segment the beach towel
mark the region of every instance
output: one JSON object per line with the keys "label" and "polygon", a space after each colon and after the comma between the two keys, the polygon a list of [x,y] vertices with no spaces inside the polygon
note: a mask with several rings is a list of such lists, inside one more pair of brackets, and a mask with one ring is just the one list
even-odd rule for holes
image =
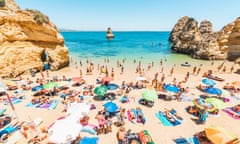
{"label": "beach towel", "polygon": [[27,107],[31,107],[36,108],[40,106],[40,103],[32,104],[34,103],[30,102],[25,105]]}
{"label": "beach towel", "polygon": [[143,144],[155,144],[151,136],[147,130],[144,130],[140,132],[139,131],[138,135],[142,143]]}
{"label": "beach towel", "polygon": [[189,141],[185,138],[179,138],[172,140],[177,144],[189,144]]}
{"label": "beach towel", "polygon": [[200,144],[199,140],[194,136],[189,138],[188,137],[188,141],[192,144]]}
{"label": "beach towel", "polygon": [[54,100],[51,104],[48,109],[51,110],[55,109],[60,101],[61,100]]}
{"label": "beach towel", "polygon": [[[146,123],[146,119],[142,110],[135,110],[134,114],[135,112],[135,115],[136,119],[137,117],[137,122],[140,123],[146,124],[144,123]],[[143,116],[140,118],[139,115]]]}
{"label": "beach towel", "polygon": [[232,107],[228,107],[224,109],[223,110],[223,111],[233,118],[237,120],[240,120],[240,112],[238,112],[238,113],[233,110]]}
{"label": "beach towel", "polygon": [[177,118],[175,118],[177,117],[172,114],[171,113],[170,111],[170,113],[171,115],[175,121],[173,122],[172,122],[168,120],[163,112],[159,111],[159,113],[155,113],[156,117],[161,121],[164,126],[176,126],[182,123],[182,121]]}
{"label": "beach towel", "polygon": [[6,109],[0,109],[0,115],[3,115],[6,111]]}
{"label": "beach towel", "polygon": [[191,137],[189,138],[179,138],[172,140],[177,144],[200,144],[200,143],[196,137]]}
{"label": "beach towel", "polygon": [[46,103],[39,106],[41,108],[48,108],[52,105],[50,103]]}
{"label": "beach towel", "polygon": [[[12,99],[11,97],[12,104],[17,104],[22,102],[22,100],[18,98],[13,97]],[[9,101],[7,100],[5,100],[5,105],[9,105]]]}
{"label": "beach towel", "polygon": [[97,144],[98,143],[98,139],[100,138],[96,137],[83,137],[79,143],[80,144]]}
{"label": "beach towel", "polygon": [[159,111],[161,112],[155,113],[155,115],[160,121],[164,126],[172,126],[174,125],[170,122],[168,120],[164,115],[163,112]]}

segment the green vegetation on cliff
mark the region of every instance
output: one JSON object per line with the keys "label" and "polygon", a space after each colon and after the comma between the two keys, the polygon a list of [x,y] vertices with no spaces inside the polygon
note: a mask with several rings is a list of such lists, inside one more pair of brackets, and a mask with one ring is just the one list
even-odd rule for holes
{"label": "green vegetation on cliff", "polygon": [[5,0],[0,0],[0,7],[4,7],[6,5]]}
{"label": "green vegetation on cliff", "polygon": [[34,20],[39,24],[43,24],[44,23],[48,24],[49,23],[49,19],[48,16],[45,15],[39,11],[38,10],[26,9],[26,11],[30,12],[33,16]]}

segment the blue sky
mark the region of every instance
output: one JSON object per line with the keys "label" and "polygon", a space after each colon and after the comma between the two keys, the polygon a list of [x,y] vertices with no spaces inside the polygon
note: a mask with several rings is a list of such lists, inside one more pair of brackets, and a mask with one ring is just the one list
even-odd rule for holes
{"label": "blue sky", "polygon": [[220,30],[225,25],[233,21],[240,16],[240,0],[64,0],[15,0],[22,9],[28,8],[37,9],[49,16],[50,20],[60,28],[64,28],[80,30],[106,30],[106,28],[110,26],[114,30],[153,30],[160,31],[171,30],[179,18],[183,16],[189,16],[194,18],[199,22],[205,19],[209,20],[212,22],[214,30]]}

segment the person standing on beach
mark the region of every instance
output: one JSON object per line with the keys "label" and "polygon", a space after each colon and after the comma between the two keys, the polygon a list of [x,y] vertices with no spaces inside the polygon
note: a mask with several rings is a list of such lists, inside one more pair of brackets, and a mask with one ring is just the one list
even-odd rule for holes
{"label": "person standing on beach", "polygon": [[197,70],[197,73],[196,73],[198,76],[201,70],[201,68],[200,66]]}
{"label": "person standing on beach", "polygon": [[194,76],[197,70],[197,67],[195,66],[194,65],[193,72],[193,74]]}
{"label": "person standing on beach", "polygon": [[125,127],[120,127],[116,135],[118,143],[119,144],[124,144],[126,134],[126,130]]}
{"label": "person standing on beach", "polygon": [[234,69],[234,65],[232,65],[232,67],[230,69],[230,73],[233,73]]}
{"label": "person standing on beach", "polygon": [[174,71],[174,67],[172,67],[170,71],[170,76],[172,76]]}

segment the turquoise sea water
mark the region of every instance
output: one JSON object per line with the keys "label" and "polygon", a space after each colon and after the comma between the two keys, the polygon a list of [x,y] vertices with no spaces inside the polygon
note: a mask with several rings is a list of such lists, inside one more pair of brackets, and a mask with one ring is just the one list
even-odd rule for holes
{"label": "turquoise sea water", "polygon": [[151,61],[158,61],[163,58],[166,58],[170,60],[175,62],[179,62],[179,60],[184,61],[196,61],[186,55],[178,54],[173,53],[170,47],[170,44],[168,40],[170,32],[114,32],[115,38],[111,40],[106,40],[106,32],[61,32],[65,40],[65,45],[69,48],[69,52],[71,57],[77,60],[82,59],[105,59],[103,58],[118,59],[124,58],[133,59],[140,59],[138,58],[145,59]]}

